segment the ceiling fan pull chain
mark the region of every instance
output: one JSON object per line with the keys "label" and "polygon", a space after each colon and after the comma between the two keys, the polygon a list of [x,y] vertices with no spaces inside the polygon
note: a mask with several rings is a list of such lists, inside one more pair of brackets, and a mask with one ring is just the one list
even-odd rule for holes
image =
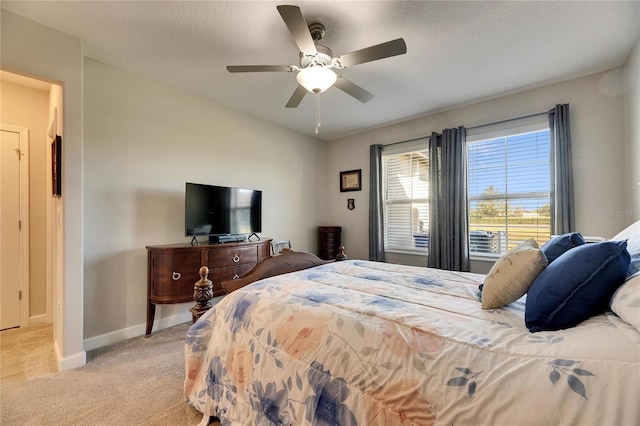
{"label": "ceiling fan pull chain", "polygon": [[316,93],[316,119],[315,134],[318,134],[320,126],[321,126],[320,115],[320,93]]}

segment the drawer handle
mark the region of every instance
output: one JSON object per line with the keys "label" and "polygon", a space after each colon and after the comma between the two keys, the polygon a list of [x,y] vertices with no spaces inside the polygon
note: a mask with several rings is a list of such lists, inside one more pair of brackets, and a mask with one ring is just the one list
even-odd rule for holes
{"label": "drawer handle", "polygon": [[173,272],[172,275],[172,279],[175,281],[179,280],[181,278],[181,274],[178,272]]}
{"label": "drawer handle", "polygon": [[235,280],[241,278],[237,275],[239,274],[234,274],[233,278],[231,279]]}
{"label": "drawer handle", "polygon": [[235,263],[238,263],[240,259],[238,255],[236,254],[233,259],[234,264]]}

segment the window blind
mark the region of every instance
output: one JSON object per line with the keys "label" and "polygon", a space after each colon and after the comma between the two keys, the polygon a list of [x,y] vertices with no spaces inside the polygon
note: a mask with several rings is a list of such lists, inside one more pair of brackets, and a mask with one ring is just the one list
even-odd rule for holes
{"label": "window blind", "polygon": [[469,205],[470,253],[475,255],[490,254],[498,255],[529,238],[534,238],[540,246],[550,239],[550,186],[549,133],[548,129],[524,133],[514,133],[504,136],[472,141],[468,143]]}
{"label": "window blind", "polygon": [[428,193],[428,181],[429,173],[427,148],[423,149],[397,153],[397,149],[391,152],[383,153],[383,180],[384,226],[385,231],[384,248],[389,251],[426,251],[428,247],[429,212]]}

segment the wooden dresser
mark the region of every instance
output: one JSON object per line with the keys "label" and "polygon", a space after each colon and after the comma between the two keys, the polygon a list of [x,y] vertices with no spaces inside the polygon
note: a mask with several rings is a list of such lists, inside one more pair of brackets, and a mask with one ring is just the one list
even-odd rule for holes
{"label": "wooden dresser", "polygon": [[239,278],[246,274],[259,262],[270,257],[270,247],[271,239],[264,239],[256,242],[249,242],[214,244],[204,243],[198,246],[192,246],[188,243],[152,246],[146,247],[148,253],[147,290],[148,297],[146,331],[146,336],[152,333],[156,304],[170,304],[190,302],[194,300],[194,284],[200,279],[199,272],[200,267],[206,265],[210,270],[208,278],[213,282],[213,297],[225,295],[221,282]]}
{"label": "wooden dresser", "polygon": [[320,226],[318,229],[318,258],[325,260],[330,260],[335,258],[338,253],[338,248],[341,244],[341,226]]}

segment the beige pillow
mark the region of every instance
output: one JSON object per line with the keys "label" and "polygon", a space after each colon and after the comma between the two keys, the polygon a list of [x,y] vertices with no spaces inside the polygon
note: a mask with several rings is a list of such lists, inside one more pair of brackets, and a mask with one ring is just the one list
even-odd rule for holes
{"label": "beige pillow", "polygon": [[623,320],[640,332],[640,271],[630,278],[620,287],[616,291],[613,295],[610,302],[611,310],[619,316]]}
{"label": "beige pillow", "polygon": [[482,291],[482,309],[495,309],[515,301],[524,295],[537,277],[548,264],[547,258],[539,248],[534,239],[529,239],[511,249],[501,256],[488,273],[485,280]]}

